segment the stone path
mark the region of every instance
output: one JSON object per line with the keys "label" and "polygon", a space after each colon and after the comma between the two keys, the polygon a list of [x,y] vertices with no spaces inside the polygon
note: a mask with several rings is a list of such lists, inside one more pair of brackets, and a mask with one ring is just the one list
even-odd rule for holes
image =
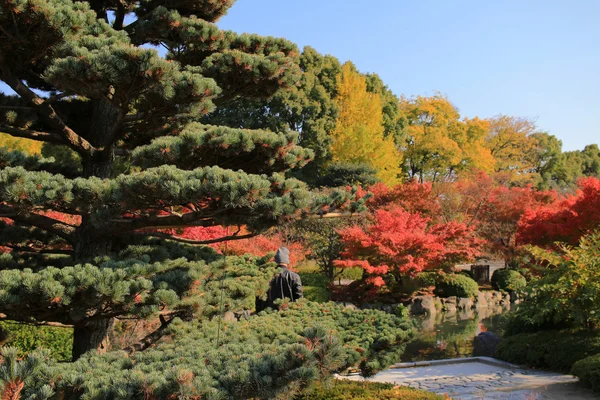
{"label": "stone path", "polygon": [[[556,373],[525,369],[496,360],[484,357],[478,357],[473,359],[443,360],[436,362],[406,363],[398,364],[399,368],[392,368],[378,374],[369,380],[380,382],[387,382],[421,389],[441,394],[448,394],[451,398],[461,400],[487,399],[532,400],[560,400],[564,399],[583,400],[600,398],[592,392],[581,386],[573,376]],[[344,377],[355,380],[364,379],[358,376]],[[464,360],[473,360],[468,362]]]}

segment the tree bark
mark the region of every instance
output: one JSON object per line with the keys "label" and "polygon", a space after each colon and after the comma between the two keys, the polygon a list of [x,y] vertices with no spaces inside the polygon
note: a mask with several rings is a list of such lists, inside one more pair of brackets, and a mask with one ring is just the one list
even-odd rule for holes
{"label": "tree bark", "polygon": [[113,327],[114,323],[114,319],[102,319],[104,320],[91,321],[84,325],[80,326],[75,326],[74,331],[72,354],[73,361],[79,359],[82,355],[91,350],[96,350],[101,353],[108,351],[110,346],[109,334]]}
{"label": "tree bark", "polygon": [[93,176],[103,178],[109,178],[113,170],[115,159],[115,155],[113,145],[115,134],[119,129],[121,115],[118,108],[105,99],[100,100],[93,100],[91,123],[87,138],[96,148],[100,150],[82,159],[84,177],[89,177]]}

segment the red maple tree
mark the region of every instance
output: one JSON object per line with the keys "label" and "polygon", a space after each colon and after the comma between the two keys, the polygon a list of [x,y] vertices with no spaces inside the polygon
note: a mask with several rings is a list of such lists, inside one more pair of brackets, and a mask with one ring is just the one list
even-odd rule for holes
{"label": "red maple tree", "polygon": [[341,239],[347,249],[342,253],[343,259],[336,262],[337,267],[346,268],[360,266],[365,272],[367,283],[376,287],[386,285],[382,275],[390,274],[399,282],[405,274],[413,274],[429,269],[446,267],[471,258],[479,254],[483,241],[476,237],[474,230],[462,223],[452,222],[433,225],[430,218],[418,213],[412,213],[397,205],[374,211],[372,224],[365,227],[354,226],[340,231]]}
{"label": "red maple tree", "polygon": [[559,201],[531,208],[524,213],[519,222],[518,226],[517,241],[521,244],[531,244],[539,246],[552,246],[556,241],[576,245],[582,236],[600,227],[600,178],[588,177],[578,181],[579,190],[573,195],[569,195]]}

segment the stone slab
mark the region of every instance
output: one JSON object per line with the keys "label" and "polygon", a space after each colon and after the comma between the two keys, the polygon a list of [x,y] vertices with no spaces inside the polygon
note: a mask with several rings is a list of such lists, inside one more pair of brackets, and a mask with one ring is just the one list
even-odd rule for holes
{"label": "stone slab", "polygon": [[[456,400],[489,399],[532,400],[547,400],[569,399],[578,400],[599,399],[597,395],[580,385],[577,378],[571,375],[527,369],[488,357],[475,357],[464,359],[440,360],[416,363],[401,363],[368,379],[369,381],[386,382],[421,389],[441,394],[446,394]],[[356,375],[338,377],[355,380],[365,379]]]}

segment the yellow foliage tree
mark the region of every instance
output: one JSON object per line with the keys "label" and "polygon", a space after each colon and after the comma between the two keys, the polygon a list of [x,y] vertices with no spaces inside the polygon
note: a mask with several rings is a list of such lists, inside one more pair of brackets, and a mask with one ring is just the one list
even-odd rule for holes
{"label": "yellow foliage tree", "polygon": [[336,127],[332,133],[333,139],[332,150],[332,161],[337,162],[364,163],[370,165],[378,171],[378,178],[383,182],[390,185],[397,184],[402,171],[400,167],[401,157],[396,147],[392,137],[385,137],[384,132],[381,95],[367,92],[366,78],[355,70],[351,63],[345,63],[338,80],[336,101],[339,111]]}
{"label": "yellow foliage tree", "polygon": [[413,98],[403,97],[400,102],[400,108],[404,114],[407,124],[405,129],[406,145],[404,155],[405,162],[404,167],[406,174],[409,179],[415,178],[422,182],[427,180],[432,181],[445,181],[455,178],[457,174],[463,171],[477,169],[488,171],[493,170],[495,162],[491,153],[485,146],[485,141],[489,127],[489,122],[478,118],[461,120],[458,110],[446,97],[438,93],[431,97],[418,96]]}
{"label": "yellow foliage tree", "polygon": [[531,175],[534,171],[536,162],[535,161],[537,142],[533,135],[536,131],[535,123],[527,118],[523,118],[500,115],[489,120],[490,127],[488,135],[486,139],[486,146],[496,160],[495,165],[495,171],[507,171],[512,173],[514,182],[528,183],[532,179]]}

